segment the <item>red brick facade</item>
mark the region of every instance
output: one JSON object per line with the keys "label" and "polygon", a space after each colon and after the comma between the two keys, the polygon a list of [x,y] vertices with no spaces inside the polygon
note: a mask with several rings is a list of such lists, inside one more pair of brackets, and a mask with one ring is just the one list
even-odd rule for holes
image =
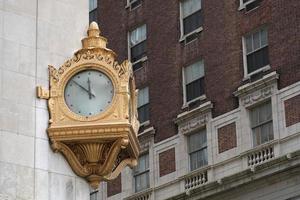
{"label": "red brick facade", "polygon": [[173,172],[176,171],[175,151],[175,148],[171,148],[171,149],[165,151],[159,154],[159,167],[160,177],[161,177],[168,174]]}
{"label": "red brick facade", "polygon": [[219,153],[221,153],[233,148],[235,148],[237,145],[236,130],[236,126],[235,122],[230,124],[229,124],[222,127],[218,129],[218,145]]}
{"label": "red brick facade", "polygon": [[284,102],[285,110],[286,127],[288,127],[299,122],[300,122],[300,95],[298,95],[289,99]]}
{"label": "red brick facade", "polygon": [[122,192],[121,176],[120,174],[117,178],[111,181],[107,182],[107,197],[109,197],[117,194]]}
{"label": "red brick facade", "polygon": [[205,94],[208,100],[214,103],[213,117],[221,115],[238,107],[238,99],[232,95],[237,88],[246,82],[243,78],[244,71],[243,62],[242,37],[247,33],[254,30],[263,25],[268,26],[269,61],[271,69],[265,73],[276,70],[280,74],[279,89],[287,86],[300,80],[300,72],[299,68],[300,58],[299,29],[300,19],[298,15],[300,8],[300,0],[263,0],[259,7],[249,12],[238,10],[240,0],[202,0],[202,7],[204,20],[203,29],[196,40],[186,45],[180,41],[179,1],[144,0],[141,6],[131,11],[126,6],[126,0],[115,1],[103,0],[99,2],[98,14],[100,26],[102,33],[109,41],[108,47],[115,50],[121,60],[128,58],[127,36],[128,32],[145,23],[147,27],[147,59],[144,68],[135,72],[138,89],[149,85],[150,111],[150,125],[155,127],[156,131],[155,138],[156,143],[177,134],[177,129],[173,120],[182,110],[183,101],[182,68],[200,59],[204,59],[205,73]]}

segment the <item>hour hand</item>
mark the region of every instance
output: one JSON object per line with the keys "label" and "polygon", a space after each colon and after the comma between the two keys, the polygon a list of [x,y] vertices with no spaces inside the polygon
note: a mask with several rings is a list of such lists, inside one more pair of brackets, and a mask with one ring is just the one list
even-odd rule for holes
{"label": "hour hand", "polygon": [[74,80],[72,80],[74,83],[84,90],[89,94],[90,97],[90,95],[94,97],[96,96],[87,89],[78,83]]}

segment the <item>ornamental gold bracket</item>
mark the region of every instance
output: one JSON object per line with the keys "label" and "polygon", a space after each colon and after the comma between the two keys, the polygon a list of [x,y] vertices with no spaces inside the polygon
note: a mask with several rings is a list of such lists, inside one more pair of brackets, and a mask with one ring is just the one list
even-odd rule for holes
{"label": "ornamental gold bracket", "polygon": [[[123,168],[127,166],[132,167],[136,165],[140,149],[137,137],[137,133],[139,128],[139,122],[137,118],[137,91],[135,85],[131,63],[126,60],[120,64],[116,61],[116,54],[111,50],[106,47],[107,43],[107,39],[101,36],[97,23],[92,22],[88,29],[86,38],[82,39],[82,48],[75,52],[73,57],[67,60],[57,69],[50,65],[48,66],[49,74],[49,89],[39,86],[37,88],[37,96],[38,98],[47,100],[49,113],[49,124],[47,131],[52,150],[60,153],[65,157],[72,169],[77,175],[86,179],[93,188],[98,188],[100,182],[110,180],[115,178],[119,175]],[[65,88],[68,82],[76,75],[87,70],[99,71],[110,79],[114,90],[112,99],[109,105],[104,111],[94,115],[81,115],[72,111],[68,106],[66,102]],[[88,86],[80,86],[82,90],[91,99],[92,92],[88,88]],[[87,103],[82,100],[82,104]]]}
{"label": "ornamental gold bracket", "polygon": [[44,88],[41,86],[37,86],[37,97],[41,99],[45,99],[48,100],[50,96],[49,94],[49,90]]}

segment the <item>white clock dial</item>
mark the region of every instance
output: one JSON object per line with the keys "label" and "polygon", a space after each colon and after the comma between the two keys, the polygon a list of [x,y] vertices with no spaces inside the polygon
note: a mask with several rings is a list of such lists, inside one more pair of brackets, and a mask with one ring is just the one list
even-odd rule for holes
{"label": "white clock dial", "polygon": [[75,75],[67,82],[64,93],[66,103],[70,110],[77,114],[84,116],[91,116],[96,115],[104,111],[111,103],[113,98],[114,92],[112,81],[103,73],[99,71],[95,70],[85,70],[80,72]]}

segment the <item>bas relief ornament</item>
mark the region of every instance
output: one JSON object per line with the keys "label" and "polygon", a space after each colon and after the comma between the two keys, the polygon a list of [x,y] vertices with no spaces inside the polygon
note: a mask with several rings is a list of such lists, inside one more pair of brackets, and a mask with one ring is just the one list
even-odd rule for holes
{"label": "bas relief ornament", "polygon": [[[93,188],[97,188],[100,182],[116,178],[124,167],[128,166],[132,167],[136,165],[139,153],[139,145],[137,137],[137,133],[139,128],[139,123],[137,119],[137,93],[134,80],[131,63],[126,60],[120,64],[116,61],[116,54],[111,50],[106,48],[107,40],[101,36],[97,23],[92,22],[87,32],[88,36],[82,40],[82,49],[78,50],[71,59],[67,60],[62,66],[57,69],[49,64],[49,79],[50,85],[49,90],[38,86],[37,89],[37,97],[48,100],[49,120],[49,126],[47,130],[51,145],[53,151],[62,153],[75,173],[79,176],[85,178]],[[84,116],[72,112],[66,104],[64,94],[66,85],[70,78],[84,70],[97,70],[107,75],[111,80],[114,90],[112,101],[108,107],[102,112],[98,114],[90,116]]]}
{"label": "bas relief ornament", "polygon": [[263,100],[268,98],[272,96],[274,88],[274,86],[269,86],[265,88],[263,88],[261,89],[245,96],[246,97],[242,97],[241,101],[244,106],[249,106],[255,104],[255,103]]}

